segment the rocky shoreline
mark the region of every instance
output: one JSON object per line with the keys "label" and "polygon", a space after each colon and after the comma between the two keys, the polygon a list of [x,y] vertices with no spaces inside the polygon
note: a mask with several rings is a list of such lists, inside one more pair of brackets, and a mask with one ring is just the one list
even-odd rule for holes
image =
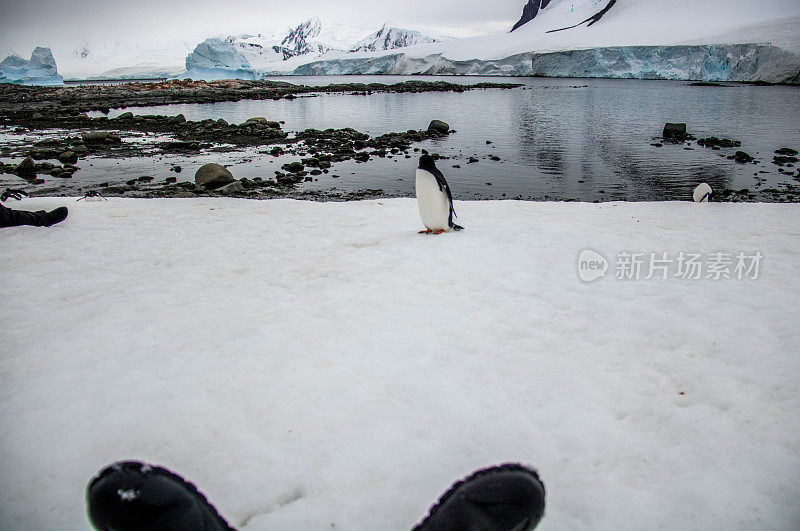
{"label": "rocky shoreline", "polygon": [[[136,115],[129,111],[113,118],[88,116],[87,111],[108,112],[112,108],[188,103],[308,97],[318,93],[365,95],[377,92],[432,92],[514,88],[515,84],[487,84],[463,85],[441,82],[410,81],[393,85],[353,83],[314,87],[269,81],[169,81],[157,83],[132,83],[120,85],[89,85],[65,88],[0,85],[0,158],[14,160],[14,164],[0,162],[0,174],[13,175],[12,182],[0,177],[4,187],[23,188],[32,195],[82,195],[86,193],[128,197],[190,197],[222,195],[260,199],[286,197],[318,200],[349,200],[392,196],[378,188],[345,189],[302,186],[327,174],[333,179],[340,178],[335,165],[347,162],[362,163],[377,159],[411,159],[425,151],[414,145],[425,141],[444,138],[455,132],[446,123],[433,119],[427,129],[402,131],[372,136],[349,127],[338,129],[285,131],[282,122],[254,116],[240,124],[231,124],[222,119],[191,121],[182,116]],[[662,137],[641,140],[658,148],[671,144],[688,151],[697,148],[719,151],[720,156],[743,165],[771,163],[780,174],[799,183],[797,150],[786,147],[776,151],[772,161],[761,161],[742,150],[740,141],[713,137],[697,139],[686,131],[686,124],[667,124]],[[766,169],[754,168],[754,188],[718,189],[714,199],[725,201],[800,201],[800,186],[788,181],[775,188],[765,185]],[[196,168],[198,163],[224,163],[223,158],[238,165],[237,160],[264,160],[273,166],[260,174],[203,183],[184,173],[180,165]],[[84,166],[118,164],[122,160],[150,160],[152,173],[120,175],[112,169],[98,178],[69,180]],[[480,161],[478,157],[465,153],[466,164]],[[501,159],[489,153],[482,156],[496,162]]]}
{"label": "rocky shoreline", "polygon": [[508,83],[481,83],[466,85],[440,81],[432,82],[413,80],[394,84],[372,83],[349,83],[320,86],[307,86],[278,81],[224,80],[207,82],[188,79],[148,83],[130,83],[111,85],[85,85],[52,87],[19,85],[0,83],[0,118],[27,119],[37,113],[47,117],[75,116],[90,111],[108,112],[111,108],[144,107],[173,104],[212,103],[246,100],[293,99],[302,94],[321,93],[353,93],[366,95],[379,92],[404,93],[431,92],[461,92],[478,89],[509,89],[523,85]]}
{"label": "rocky shoreline", "polygon": [[[327,93],[366,95],[378,92],[459,92],[478,89],[506,89],[520,86],[515,84],[487,83],[465,85],[442,82],[409,81],[390,85],[377,83],[353,83],[314,87],[269,81],[226,81],[208,82],[187,80],[116,85],[88,85],[64,88],[0,85],[0,125],[14,132],[63,132],[55,138],[44,138],[31,145],[0,144],[0,157],[24,158],[18,165],[0,164],[0,173],[17,175],[32,185],[41,185],[52,177],[62,179],[71,178],[85,157],[118,158],[152,156],[153,152],[144,152],[140,143],[132,142],[129,134],[157,135],[159,139],[153,146],[156,154],[192,155],[211,152],[231,152],[250,147],[261,147],[260,153],[274,157],[290,155],[298,159],[286,164],[270,178],[242,179],[218,189],[190,182],[179,182],[173,177],[159,183],[147,176],[118,183],[111,181],[97,184],[96,191],[104,195],[143,197],[189,197],[220,194],[257,198],[292,197],[345,200],[381,196],[381,190],[364,190],[355,192],[297,191],[295,184],[313,180],[317,175],[330,173],[335,163],[351,160],[366,162],[373,158],[411,157],[412,144],[445,136],[452,132],[446,123],[434,119],[427,129],[395,132],[373,137],[350,128],[321,130],[309,129],[290,134],[282,129],[282,123],[256,116],[240,124],[230,124],[224,120],[187,121],[184,116],[138,115],[128,112],[111,119],[106,117],[90,118],[88,111],[108,112],[112,109],[180,103],[208,103],[249,99],[294,99],[298,94]],[[31,191],[35,195],[60,194],[59,185]]]}

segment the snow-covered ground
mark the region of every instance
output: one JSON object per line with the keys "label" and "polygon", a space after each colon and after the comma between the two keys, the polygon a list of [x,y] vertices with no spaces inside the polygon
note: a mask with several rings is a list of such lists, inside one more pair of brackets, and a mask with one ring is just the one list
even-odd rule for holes
{"label": "snow-covered ground", "polygon": [[[85,484],[105,463],[133,457],[168,466],[196,482],[231,523],[245,530],[409,529],[452,481],[481,466],[514,460],[538,467],[549,491],[543,530],[651,529],[800,529],[800,356],[799,278],[800,206],[775,204],[457,202],[463,232],[423,237],[413,198],[336,203],[223,199],[112,200],[103,203],[36,197],[10,207],[36,209],[68,204],[71,217],[55,227],[0,230],[1,351],[0,422],[0,529],[88,529],[83,500]],[[624,251],[676,255],[681,252],[762,254],[757,280],[614,279],[617,260]],[[589,248],[611,260],[608,278],[585,284],[577,277],[578,254]]]}

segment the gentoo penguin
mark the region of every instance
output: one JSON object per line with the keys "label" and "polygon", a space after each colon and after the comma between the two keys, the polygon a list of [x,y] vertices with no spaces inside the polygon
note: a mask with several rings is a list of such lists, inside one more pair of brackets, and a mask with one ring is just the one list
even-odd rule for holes
{"label": "gentoo penguin", "polygon": [[455,215],[451,191],[442,173],[436,168],[434,160],[431,156],[426,154],[421,157],[416,172],[416,192],[421,220],[428,230],[420,231],[420,234],[425,233],[441,234],[451,229],[460,231],[464,228],[452,222]]}
{"label": "gentoo penguin", "polygon": [[706,183],[702,183],[696,187],[693,193],[693,198],[695,202],[708,202],[713,191],[710,185]]}

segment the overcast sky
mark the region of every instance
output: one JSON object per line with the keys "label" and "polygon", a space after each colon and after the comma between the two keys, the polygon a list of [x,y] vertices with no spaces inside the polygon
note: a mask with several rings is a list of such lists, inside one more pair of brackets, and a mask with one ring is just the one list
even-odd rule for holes
{"label": "overcast sky", "polygon": [[376,30],[385,20],[400,27],[461,37],[486,34],[509,29],[519,17],[527,0],[215,0],[0,0],[0,58],[12,51],[27,57],[36,45],[62,48],[73,45],[77,48],[81,43],[114,40],[171,40],[177,38],[201,42],[205,37],[245,33],[270,33],[288,28],[312,16],[319,16],[323,21]]}

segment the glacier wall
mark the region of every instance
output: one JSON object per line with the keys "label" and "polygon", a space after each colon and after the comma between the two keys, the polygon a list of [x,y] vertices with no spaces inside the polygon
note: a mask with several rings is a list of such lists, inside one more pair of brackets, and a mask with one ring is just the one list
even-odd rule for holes
{"label": "glacier wall", "polygon": [[56,85],[63,84],[63,78],[58,73],[56,63],[49,48],[37,47],[33,52],[29,61],[15,55],[7,56],[0,64],[0,83],[13,83],[39,85]]}
{"label": "glacier wall", "polygon": [[496,60],[477,60],[455,61],[436,53],[419,59],[399,53],[373,58],[318,61],[299,66],[292,73],[296,75],[393,74],[532,76],[563,77],[586,77],[750,82],[759,81],[774,83],[800,84],[800,55],[767,44],[738,44],[732,45],[625,46],[540,53],[523,53]]}

